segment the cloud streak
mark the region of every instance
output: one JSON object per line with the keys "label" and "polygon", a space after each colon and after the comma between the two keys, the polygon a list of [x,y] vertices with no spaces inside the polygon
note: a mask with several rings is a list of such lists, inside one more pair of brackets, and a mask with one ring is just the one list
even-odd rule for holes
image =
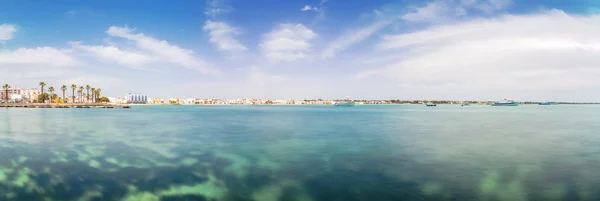
{"label": "cloud streak", "polygon": [[126,51],[122,50],[117,47],[113,45],[107,46],[92,46],[84,45],[80,42],[69,42],[74,49],[83,51],[87,52],[96,57],[104,61],[114,61],[120,64],[127,66],[138,67],[138,66],[150,63],[153,60],[150,56],[138,53]]}
{"label": "cloud streak", "polygon": [[393,22],[393,20],[381,20],[383,21],[378,21],[368,26],[347,32],[330,43],[321,53],[321,58],[324,59],[333,57],[336,54],[346,49],[350,46],[359,43],[378,31],[383,28],[387,26]]}
{"label": "cloud streak", "polygon": [[331,42],[321,51],[320,56],[323,60],[324,59],[330,58],[354,45],[358,44],[367,39],[376,33],[395,22],[398,21],[399,17],[396,8],[390,8],[389,6],[385,6],[379,9],[376,9],[366,15],[369,18],[371,18],[369,24],[357,28],[351,29],[343,33]]}
{"label": "cloud streak", "polygon": [[238,40],[233,37],[242,33],[238,28],[229,25],[229,24],[222,22],[218,22],[207,20],[204,25],[203,30],[209,33],[210,37],[209,42],[210,42],[216,45],[218,50],[221,51],[233,52],[242,51],[246,51],[248,48],[241,44]]}
{"label": "cloud streak", "polygon": [[422,22],[437,23],[450,21],[459,18],[464,17],[475,12],[482,12],[486,15],[505,8],[511,4],[512,0],[438,0],[429,2],[424,5],[419,7],[415,7],[409,12],[401,16],[402,19],[409,22]]}
{"label": "cloud streak", "polygon": [[189,69],[197,70],[205,74],[216,74],[219,72],[215,69],[213,69],[212,65],[195,55],[194,51],[182,48],[178,46],[170,44],[164,40],[160,40],[147,36],[142,33],[135,33],[135,30],[125,27],[112,26],[105,32],[110,36],[123,38],[131,41],[135,43],[137,48],[152,55],[152,57],[158,60],[174,64],[185,67]]}

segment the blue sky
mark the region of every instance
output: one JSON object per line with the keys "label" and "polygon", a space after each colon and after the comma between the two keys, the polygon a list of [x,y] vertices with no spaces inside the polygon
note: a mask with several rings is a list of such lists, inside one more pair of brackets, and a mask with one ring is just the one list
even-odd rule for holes
{"label": "blue sky", "polygon": [[338,98],[348,96],[358,99],[477,99],[494,100],[506,97],[522,100],[600,101],[600,96],[592,94],[600,89],[600,56],[600,28],[596,28],[600,20],[600,1],[586,0],[575,1],[447,0],[416,1],[412,0],[317,0],[295,1],[270,0],[148,1],[28,1],[7,0],[0,2],[0,82],[27,88],[35,87],[41,80],[52,86],[86,84],[102,88],[105,95],[122,96],[129,92],[144,93],[154,97],[248,98]]}

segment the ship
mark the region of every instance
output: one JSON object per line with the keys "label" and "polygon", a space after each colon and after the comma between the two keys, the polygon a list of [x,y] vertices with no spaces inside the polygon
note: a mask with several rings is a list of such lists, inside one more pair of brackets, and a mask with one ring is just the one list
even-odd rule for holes
{"label": "ship", "polygon": [[465,101],[465,102],[462,103],[461,106],[470,106],[470,103],[469,103]]}
{"label": "ship", "polygon": [[341,101],[339,101],[335,103],[334,102],[334,106],[353,106],[355,105],[355,101],[350,99],[349,97],[346,97],[346,99]]}
{"label": "ship", "polygon": [[552,102],[542,102],[537,105],[556,105],[556,103]]}
{"label": "ship", "polygon": [[508,99],[505,98],[504,100],[496,102],[493,103],[492,106],[518,106],[519,104],[519,103],[512,100]]}
{"label": "ship", "polygon": [[431,103],[426,103],[426,106],[429,107],[433,107],[437,106],[437,104]]}

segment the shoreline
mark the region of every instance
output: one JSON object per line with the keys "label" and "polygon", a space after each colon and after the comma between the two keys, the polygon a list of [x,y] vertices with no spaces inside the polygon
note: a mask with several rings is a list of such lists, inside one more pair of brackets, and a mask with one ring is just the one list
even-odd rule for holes
{"label": "shoreline", "polygon": [[[141,107],[159,107],[176,106],[189,107],[193,106],[218,107],[233,107],[237,106],[241,107],[254,106],[280,106],[284,107],[289,106],[296,106],[300,107],[305,106],[335,106],[332,104],[126,104],[104,103],[97,103],[93,104],[85,103],[69,103],[67,104],[63,103],[59,104],[53,103],[28,103],[26,104],[0,104],[0,108],[128,108],[140,106]],[[360,104],[356,104],[356,106],[364,105],[367,106],[382,105],[380,106],[389,105],[399,105],[418,106],[426,104],[400,103],[385,103],[379,104],[365,103]],[[560,105],[597,105],[600,103],[559,103],[553,106]],[[437,103],[438,107],[440,105],[453,106],[451,105],[461,106],[461,104],[445,103]],[[472,103],[471,106],[491,106],[491,104],[476,103]],[[538,103],[521,103],[520,105],[528,106],[539,105]]]}
{"label": "shoreline", "polygon": [[[123,104],[121,105],[136,106],[333,106],[333,104]],[[416,103],[414,104],[410,103],[390,104],[384,103],[386,104],[375,104],[365,103],[363,104],[355,104],[358,105],[425,105],[425,103],[421,104]],[[600,103],[559,103],[555,105],[600,105]],[[469,105],[476,106],[488,106],[492,104],[480,104],[472,103]],[[460,106],[462,104],[439,103],[435,103],[438,105],[456,105]],[[537,103],[521,103],[518,105],[540,105]]]}
{"label": "shoreline", "polygon": [[129,108],[132,106],[120,104],[102,103],[23,103],[25,104],[21,103],[13,104],[10,103],[6,104],[0,104],[0,107],[9,108]]}

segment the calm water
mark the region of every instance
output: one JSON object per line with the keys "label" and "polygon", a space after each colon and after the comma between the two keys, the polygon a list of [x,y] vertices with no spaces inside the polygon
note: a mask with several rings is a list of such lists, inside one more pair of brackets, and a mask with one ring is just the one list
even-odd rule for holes
{"label": "calm water", "polygon": [[345,201],[358,200],[371,201],[402,200],[469,201],[600,200],[600,106],[535,106],[501,107],[477,106],[464,107],[444,105],[433,108],[412,105],[360,106],[350,108],[318,106],[141,106],[130,109],[52,109],[0,108],[0,200],[36,201],[41,200],[69,201],[102,200],[150,201],[195,200],[239,200],[272,201],[276,200],[319,201]]}

